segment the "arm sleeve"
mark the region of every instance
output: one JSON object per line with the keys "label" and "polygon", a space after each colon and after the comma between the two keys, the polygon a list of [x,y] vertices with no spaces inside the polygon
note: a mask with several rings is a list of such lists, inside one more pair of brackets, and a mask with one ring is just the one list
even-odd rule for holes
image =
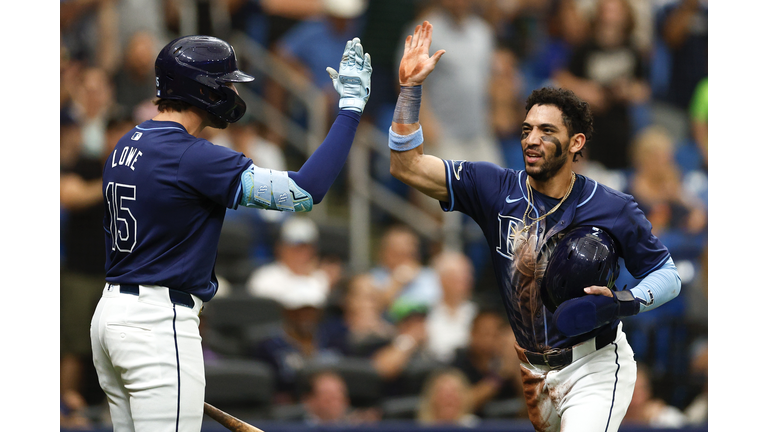
{"label": "arm sleeve", "polygon": [[328,191],[343,167],[349,153],[360,119],[360,114],[350,110],[341,110],[324,141],[297,172],[289,171],[288,175],[298,186],[311,195],[314,204],[319,203]]}
{"label": "arm sleeve", "polygon": [[680,293],[681,287],[681,280],[671,257],[663,264],[663,266],[647,275],[638,285],[631,289],[632,294],[637,298],[641,300],[640,313],[657,308],[659,306],[675,298]]}

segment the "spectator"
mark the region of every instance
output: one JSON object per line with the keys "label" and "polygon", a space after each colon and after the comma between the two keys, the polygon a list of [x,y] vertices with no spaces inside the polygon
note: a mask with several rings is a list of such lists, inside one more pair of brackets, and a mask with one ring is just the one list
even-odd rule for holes
{"label": "spectator", "polygon": [[568,68],[555,73],[555,78],[558,85],[572,90],[589,104],[594,114],[594,134],[584,151],[590,160],[598,162],[608,169],[615,170],[628,168],[629,164],[627,149],[637,124],[633,119],[631,110],[648,102],[650,98],[650,87],[646,79],[642,55],[630,38],[635,24],[631,7],[626,0],[600,0],[592,26],[591,39],[573,53]]}
{"label": "spectator", "polygon": [[706,425],[708,417],[708,344],[706,338],[704,340],[694,345],[694,354],[691,363],[691,371],[694,382],[702,384],[702,388],[691,403],[685,408],[684,413],[689,424],[696,425]]}
{"label": "spectator", "polygon": [[389,390],[385,390],[385,393],[391,393],[395,395],[401,391],[401,387],[398,381],[406,367],[413,361],[432,359],[426,349],[428,335],[426,329],[426,317],[428,309],[422,305],[402,301],[397,303],[393,309],[393,317],[396,324],[396,334],[391,343],[377,350],[372,356],[373,365],[379,374],[389,385]]}
{"label": "spectator", "polygon": [[372,269],[370,273],[380,293],[382,303],[388,309],[396,300],[400,300],[431,306],[438,303],[442,294],[436,273],[427,267],[423,266],[419,256],[420,252],[419,238],[411,229],[403,225],[396,225],[387,229],[382,237],[379,250],[378,265]]}
{"label": "spectator", "polygon": [[451,368],[437,371],[427,380],[421,396],[416,421],[422,425],[451,425],[471,427],[477,425],[480,419],[471,412],[470,385],[465,375],[459,370]]}
{"label": "spectator", "polygon": [[366,274],[360,274],[353,277],[348,283],[343,303],[341,317],[332,317],[323,324],[330,335],[329,339],[337,341],[343,346],[345,355],[356,357],[369,357],[378,349],[391,342],[395,334],[395,327],[384,318],[384,309],[380,303],[378,293],[370,275]]}
{"label": "spectator", "polygon": [[522,109],[525,105],[521,97],[525,85],[524,78],[518,66],[518,60],[515,54],[509,49],[503,48],[496,51],[493,61],[493,70],[491,78],[491,86],[494,90],[490,97],[492,120],[494,133],[503,151],[505,166],[514,169],[524,169],[524,163],[520,145],[520,126],[525,118]]}
{"label": "spectator", "polygon": [[[60,345],[61,353],[60,388],[64,412],[62,420],[69,425],[77,419],[81,422],[88,419],[82,413],[92,402],[83,393],[87,382],[86,378],[93,369],[89,332],[90,320],[104,287],[104,237],[102,224],[104,212],[101,177],[105,156],[92,157],[82,151],[81,125],[64,109],[60,118],[60,205],[65,218],[61,233],[64,259],[60,271],[61,297],[60,314]],[[108,144],[103,148],[111,148],[133,125],[121,119],[115,119],[109,122],[107,129]]]}
{"label": "spectator", "polygon": [[151,33],[145,31],[141,31],[132,35],[125,50],[121,65],[114,78],[116,103],[129,112],[144,102],[152,102],[146,97],[155,93],[155,70],[154,66],[158,51],[157,42]]}
{"label": "spectator", "polygon": [[[649,127],[642,131],[633,142],[630,151],[634,171],[629,181],[628,192],[634,196],[652,224],[655,235],[660,236],[668,230],[676,230],[691,235],[701,234],[706,226],[706,213],[703,206],[696,197],[687,193],[683,187],[679,170],[674,159],[674,145],[668,133],[662,127]],[[675,245],[667,243],[672,250]]]}
{"label": "spectator", "polygon": [[90,67],[83,70],[80,82],[73,95],[73,103],[68,108],[70,112],[82,126],[83,151],[91,157],[98,158],[103,154],[104,149],[106,126],[109,119],[118,113],[117,107],[114,102],[114,84],[104,69]]}
{"label": "spectator", "polygon": [[637,363],[637,377],[633,396],[621,425],[640,425],[653,427],[670,428],[679,428],[686,425],[686,417],[681,411],[658,398],[654,398],[650,373],[649,369],[643,363]]}
{"label": "spectator", "polygon": [[[310,83],[325,93],[328,112],[334,114],[337,110],[337,95],[329,78],[326,68],[330,66],[335,68],[338,63],[340,46],[344,46],[346,42],[360,36],[363,22],[361,17],[367,6],[367,0],[328,0],[323,2],[323,13],[314,18],[301,21],[288,30],[276,44],[276,54],[294,70],[302,76]],[[271,86],[269,96],[273,104],[284,111],[288,108],[285,103],[286,96],[279,86]]]}
{"label": "spectator", "polygon": [[690,114],[691,130],[694,141],[696,143],[699,154],[702,159],[703,167],[706,171],[708,164],[708,78],[704,77],[698,84],[693,94],[689,112]]}
{"label": "spectator", "polygon": [[308,380],[308,390],[303,397],[302,401],[305,412],[305,421],[309,424],[315,426],[325,426],[356,425],[376,422],[382,417],[376,408],[361,409],[351,409],[346,383],[340,375],[330,370],[314,373]]}
{"label": "spectator", "polygon": [[435,258],[433,267],[439,276],[442,290],[442,300],[430,310],[426,320],[428,342],[427,348],[437,360],[448,363],[453,360],[456,349],[466,347],[469,341],[472,322],[477,312],[477,306],[472,300],[472,293],[474,286],[474,268],[468,257],[458,252],[444,252]]}
{"label": "spectator", "polygon": [[279,285],[270,287],[274,292],[283,291],[278,299],[282,306],[282,326],[261,339],[254,341],[248,351],[251,357],[269,364],[276,378],[274,400],[275,404],[294,404],[299,402],[300,396],[299,380],[301,372],[310,364],[331,364],[341,359],[342,353],[330,346],[329,341],[320,331],[319,326],[328,293],[316,284],[287,284],[283,282]]}
{"label": "spectator", "polygon": [[281,227],[279,240],[275,246],[275,261],[255,269],[246,282],[246,289],[251,295],[275,299],[279,301],[286,295],[292,295],[291,291],[300,287],[321,293],[324,302],[329,294],[331,283],[327,274],[320,269],[317,248],[317,244],[319,233],[316,225],[309,217],[295,216],[285,220]]}
{"label": "spectator", "polygon": [[542,43],[541,48],[533,53],[530,59],[531,67],[529,88],[536,88],[550,84],[551,80],[557,71],[566,69],[571,56],[574,50],[579,47],[589,39],[589,19],[581,9],[578,0],[558,0],[551,2],[551,12],[546,15],[546,37]]}
{"label": "spectator", "polygon": [[[491,309],[484,309],[477,313],[472,323],[469,343],[467,347],[458,350],[452,365],[463,372],[470,382],[470,390],[472,411],[480,416],[485,405],[492,400],[502,400],[522,397],[522,383],[521,379],[519,361],[514,349],[515,340],[514,335],[501,314]],[[527,413],[524,406],[519,414],[522,418],[527,418]]]}
{"label": "spectator", "polygon": [[659,12],[656,26],[662,41],[669,54],[669,79],[663,99],[667,101],[682,111],[686,111],[689,107],[694,90],[701,80],[708,76],[708,0],[675,0],[666,4]]}
{"label": "spectator", "polygon": [[[432,73],[429,81],[425,82],[420,118],[426,141],[439,147],[441,156],[447,159],[484,161],[501,164],[503,160],[500,147],[493,134],[490,109],[491,76],[495,46],[493,28],[483,19],[473,12],[473,0],[438,0],[433,9],[428,9],[425,15],[418,18],[418,23],[427,20],[434,25],[432,48],[446,50],[448,54],[441,59],[441,66]],[[405,40],[417,23],[413,23],[406,27],[401,39]],[[395,58],[399,59],[402,55],[402,47]]]}

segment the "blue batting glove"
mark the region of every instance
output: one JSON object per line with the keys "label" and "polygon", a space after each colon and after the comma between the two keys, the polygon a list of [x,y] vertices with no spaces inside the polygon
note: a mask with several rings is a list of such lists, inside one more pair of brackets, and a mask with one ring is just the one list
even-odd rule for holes
{"label": "blue batting glove", "polygon": [[636,299],[629,290],[613,291],[613,298],[602,295],[587,295],[567,300],[558,306],[553,315],[555,325],[560,332],[570,337],[581,335],[611,322],[617,318],[635,315],[640,311],[640,300]]}
{"label": "blue batting glove", "polygon": [[352,40],[347,42],[342,58],[338,72],[329,66],[326,70],[333,82],[334,87],[340,96],[339,105],[339,109],[349,109],[357,112],[362,113],[370,95],[370,84],[372,71],[370,54],[365,53],[358,37]]}

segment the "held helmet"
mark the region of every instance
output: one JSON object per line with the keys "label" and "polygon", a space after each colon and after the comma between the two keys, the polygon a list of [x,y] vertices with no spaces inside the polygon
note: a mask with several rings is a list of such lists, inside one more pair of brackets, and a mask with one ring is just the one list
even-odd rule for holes
{"label": "held helmet", "polygon": [[611,236],[600,228],[587,226],[574,228],[565,234],[558,244],[550,257],[541,286],[541,296],[545,305],[550,312],[554,312],[557,307],[566,300],[586,295],[583,289],[590,286],[606,286],[612,289],[620,271],[619,262],[619,257],[616,246]]}
{"label": "held helmet", "polygon": [[155,63],[156,81],[156,94],[157,98],[183,101],[204,110],[218,118],[230,123],[238,121],[244,114],[246,110],[245,102],[230,88],[225,85],[231,82],[253,82],[253,77],[238,70],[235,52],[231,45],[220,39],[208,36],[185,36],[174,40],[164,47],[159,53]]}

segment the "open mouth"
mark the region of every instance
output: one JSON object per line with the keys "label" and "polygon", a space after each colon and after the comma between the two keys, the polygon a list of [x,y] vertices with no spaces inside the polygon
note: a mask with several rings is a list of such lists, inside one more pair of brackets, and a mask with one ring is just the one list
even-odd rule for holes
{"label": "open mouth", "polygon": [[535,163],[542,159],[543,155],[533,152],[525,152],[525,159],[526,163],[531,164]]}

